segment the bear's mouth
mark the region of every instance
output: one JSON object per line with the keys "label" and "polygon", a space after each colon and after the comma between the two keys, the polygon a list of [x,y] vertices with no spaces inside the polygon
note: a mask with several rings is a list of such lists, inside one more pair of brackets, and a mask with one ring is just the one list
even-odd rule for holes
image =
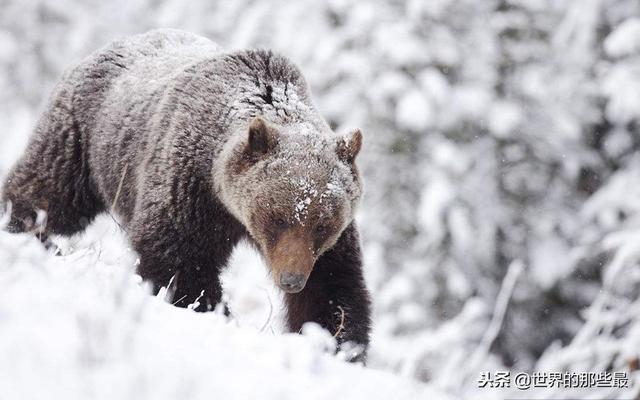
{"label": "bear's mouth", "polygon": [[295,294],[300,292],[304,289],[304,285],[303,287],[291,289],[290,287],[289,289],[285,288],[281,287],[283,286],[279,286],[283,291],[289,294]]}

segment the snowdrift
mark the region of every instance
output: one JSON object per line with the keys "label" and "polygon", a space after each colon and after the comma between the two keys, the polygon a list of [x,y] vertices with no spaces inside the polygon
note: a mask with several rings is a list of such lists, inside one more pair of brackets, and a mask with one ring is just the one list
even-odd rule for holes
{"label": "snowdrift", "polygon": [[135,256],[116,247],[126,245],[116,236],[105,235],[102,241],[81,238],[69,241],[64,249],[65,255],[57,256],[45,251],[36,239],[28,235],[16,235],[0,232],[0,383],[2,398],[11,399],[212,399],[391,399],[447,398],[424,385],[383,372],[348,364],[325,352],[335,345],[331,336],[317,326],[307,325],[303,335],[275,333],[259,329],[216,313],[200,313],[174,307],[158,297],[151,296],[134,271]]}

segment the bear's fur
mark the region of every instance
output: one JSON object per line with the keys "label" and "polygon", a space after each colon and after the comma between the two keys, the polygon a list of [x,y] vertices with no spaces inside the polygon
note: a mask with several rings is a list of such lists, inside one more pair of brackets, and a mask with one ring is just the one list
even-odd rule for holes
{"label": "bear's fur", "polygon": [[[358,130],[342,137],[334,134],[313,106],[306,82],[297,68],[284,57],[262,50],[226,53],[204,38],[173,30],[159,30],[117,41],[102,49],[65,74],[53,94],[26,151],[3,185],[3,200],[13,207],[8,229],[14,232],[32,231],[45,240],[50,234],[71,235],[81,231],[101,212],[115,212],[140,257],[139,275],[153,283],[156,292],[171,281],[174,303],[182,307],[198,301],[198,311],[209,310],[221,301],[220,270],[225,266],[235,245],[246,237],[264,256],[277,284],[284,288],[289,328],[297,332],[305,321],[315,321],[336,335],[339,342],[352,341],[366,347],[369,341],[370,301],[363,277],[359,236],[353,218],[362,191],[355,160],[363,138]],[[46,221],[38,217],[39,210],[46,211]]]}

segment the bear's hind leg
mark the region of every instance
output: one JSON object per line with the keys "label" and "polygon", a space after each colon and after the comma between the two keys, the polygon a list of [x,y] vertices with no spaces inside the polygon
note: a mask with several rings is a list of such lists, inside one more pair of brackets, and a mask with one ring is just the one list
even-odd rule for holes
{"label": "bear's hind leg", "polygon": [[343,233],[334,247],[326,251],[317,261],[304,289],[298,293],[285,295],[285,301],[287,308],[287,320],[289,329],[294,332],[299,331],[305,322],[316,322],[335,336],[340,349],[347,341],[363,347],[361,351],[349,357],[349,361],[366,361],[366,349],[369,343],[370,317],[370,303],[369,294],[364,281],[362,270],[362,259],[357,230],[352,223]]}
{"label": "bear's hind leg", "polygon": [[64,89],[58,89],[47,110],[41,118],[34,134],[24,154],[7,178],[2,189],[2,203],[11,202],[11,213],[7,229],[11,232],[34,232],[44,241],[49,234],[71,235],[83,230],[96,215],[105,209],[104,203],[98,195],[93,181],[90,175],[86,148],[88,144],[69,112],[69,95]]}

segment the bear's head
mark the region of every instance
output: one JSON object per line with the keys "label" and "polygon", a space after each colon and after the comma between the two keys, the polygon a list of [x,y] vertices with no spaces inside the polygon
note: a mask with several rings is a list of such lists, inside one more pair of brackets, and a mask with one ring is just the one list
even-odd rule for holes
{"label": "bear's head", "polygon": [[362,193],[362,184],[354,161],[362,145],[362,134],[358,129],[344,136],[338,136],[328,129],[319,129],[308,123],[289,124],[285,126],[276,125],[257,117],[236,136],[236,140],[227,145],[219,159],[222,164],[217,166],[215,179],[217,190],[224,204],[245,227],[266,260],[276,284],[286,292],[294,293],[302,290],[318,258],[335,244],[343,231],[352,221]]}

